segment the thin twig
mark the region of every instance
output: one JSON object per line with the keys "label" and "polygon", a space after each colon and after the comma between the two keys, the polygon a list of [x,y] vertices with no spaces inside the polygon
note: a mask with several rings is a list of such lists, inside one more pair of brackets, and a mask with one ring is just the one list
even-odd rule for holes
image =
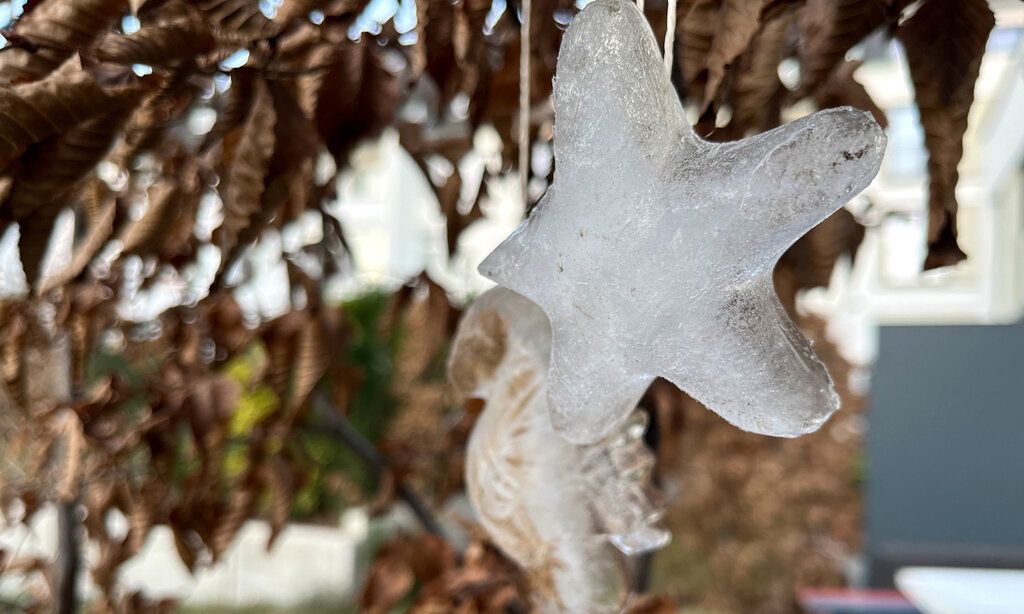
{"label": "thin twig", "polygon": [[[352,425],[334,405],[324,392],[319,391],[314,394],[313,403],[317,416],[323,420],[325,428],[343,442],[378,476],[391,470],[391,463],[361,432]],[[395,487],[397,496],[407,504],[422,526],[429,533],[445,538],[444,530],[427,506],[417,495],[397,478]]]}
{"label": "thin twig", "polygon": [[73,614],[78,611],[77,603],[78,595],[78,581],[81,563],[79,540],[79,529],[77,515],[77,503],[73,500],[58,503],[58,556],[56,564],[56,584],[54,593],[55,607],[56,614]]}

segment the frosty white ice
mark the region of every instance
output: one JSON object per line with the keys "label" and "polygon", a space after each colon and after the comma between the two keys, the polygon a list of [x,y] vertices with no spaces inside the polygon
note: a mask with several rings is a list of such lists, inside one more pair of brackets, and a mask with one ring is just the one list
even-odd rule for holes
{"label": "frosty white ice", "polygon": [[741,429],[770,435],[795,436],[817,429],[839,405],[829,375],[780,304],[772,286],[772,270],[779,257],[796,240],[866,187],[879,170],[886,136],[869,114],[850,108],[824,110],[763,134],[731,143],[709,143],[695,136],[663,67],[654,37],[642,13],[626,0],[598,0],[588,5],[567,29],[559,54],[554,90],[556,171],[554,182],[531,216],[480,265],[482,274],[539,304],[551,322],[552,342],[548,397],[553,427],[573,443],[594,443],[625,421],[654,377],[663,376]]}

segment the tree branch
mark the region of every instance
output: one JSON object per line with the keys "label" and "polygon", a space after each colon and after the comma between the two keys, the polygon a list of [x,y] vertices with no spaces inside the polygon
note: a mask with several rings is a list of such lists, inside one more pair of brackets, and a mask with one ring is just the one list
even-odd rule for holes
{"label": "tree branch", "polygon": [[58,502],[58,549],[55,573],[55,587],[54,591],[55,613],[60,614],[73,614],[78,611],[77,603],[78,597],[78,579],[81,566],[79,539],[79,525],[77,517],[77,502],[73,500]]}
{"label": "tree branch", "polygon": [[[316,415],[323,420],[325,429],[347,445],[377,476],[392,470],[390,462],[368,439],[345,418],[323,391],[317,391],[313,397],[313,404]],[[426,532],[445,538],[443,529],[428,507],[417,494],[396,478],[395,487],[397,496],[406,503]]]}

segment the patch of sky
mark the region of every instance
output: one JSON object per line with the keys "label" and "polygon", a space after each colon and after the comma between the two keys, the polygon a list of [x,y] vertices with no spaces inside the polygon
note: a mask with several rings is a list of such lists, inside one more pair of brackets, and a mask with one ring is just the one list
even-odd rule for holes
{"label": "patch of sky", "polygon": [[225,93],[231,86],[231,79],[230,75],[223,73],[216,73],[213,78],[214,86],[216,93]]}
{"label": "patch of sky", "polygon": [[506,0],[493,0],[488,13],[485,18],[484,27],[485,34],[491,34],[495,26],[507,9],[507,4]]}
{"label": "patch of sky", "polygon": [[562,8],[554,10],[553,17],[556,23],[563,29],[569,25],[574,15],[574,11],[573,10]]}
{"label": "patch of sky", "polygon": [[368,6],[356,19],[350,28],[348,34],[351,39],[357,40],[363,32],[375,35],[381,33],[381,25],[396,15],[399,9],[399,3],[395,0],[371,0]]}
{"label": "patch of sky", "polygon": [[141,23],[138,17],[132,14],[126,14],[121,21],[121,29],[124,34],[129,35],[136,33],[141,29]]}
{"label": "patch of sky", "polygon": [[282,0],[259,0],[259,9],[267,18],[272,19],[276,16],[278,10],[282,4]]}
{"label": "patch of sky", "polygon": [[220,62],[220,68],[223,70],[229,70],[242,67],[247,63],[250,55],[248,49],[238,49]]}
{"label": "patch of sky", "polygon": [[10,224],[0,237],[0,299],[14,299],[25,295],[28,291],[28,284],[21,263],[18,246],[20,237],[20,232],[17,224]]}
{"label": "patch of sky", "polygon": [[16,0],[7,2],[0,2],[0,28],[8,28],[16,19],[22,15],[26,0]]}
{"label": "patch of sky", "polygon": [[393,18],[395,29],[400,34],[405,34],[414,30],[417,25],[417,0],[401,0],[397,10]]}

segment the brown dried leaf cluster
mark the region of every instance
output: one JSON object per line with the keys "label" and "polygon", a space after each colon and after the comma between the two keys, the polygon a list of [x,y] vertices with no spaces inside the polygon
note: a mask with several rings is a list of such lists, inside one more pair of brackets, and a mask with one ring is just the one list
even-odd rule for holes
{"label": "brown dried leaf cluster", "polygon": [[[906,49],[929,154],[930,197],[927,268],[952,265],[966,257],[956,244],[956,168],[963,154],[963,138],[986,40],[995,23],[987,1],[923,0],[909,18],[904,14],[914,3],[904,0],[698,0],[682,4],[677,25],[677,72],[686,97],[702,114],[696,129],[713,140],[731,140],[778,126],[784,108],[807,98],[821,108],[849,105],[870,112],[885,127],[885,115],[853,75],[861,63],[846,59],[852,50],[874,34],[895,35]],[[791,58],[799,68],[799,82],[790,89],[778,78],[779,64]]]}
{"label": "brown dried leaf cluster", "polygon": [[[444,540],[432,535],[400,535],[383,544],[377,552],[359,598],[360,611],[370,614],[385,614],[401,603],[409,603],[409,614],[485,614],[508,613],[535,614],[541,611],[531,600],[531,587],[527,574],[490,542],[481,528],[469,524],[470,543],[461,553],[457,552]],[[668,595],[632,595],[622,614],[673,614],[678,611],[676,604]]]}
{"label": "brown dried leaf cluster", "polygon": [[[359,141],[397,123],[404,145],[426,171],[436,156],[446,161],[441,172],[428,172],[449,223],[449,248],[454,251],[459,232],[478,217],[484,182],[467,193],[457,168],[479,126],[492,123],[505,138],[508,165],[515,111],[517,28],[511,15],[485,25],[489,3],[424,1],[417,6],[416,44],[403,46],[389,21],[377,40],[367,35],[354,42],[347,33],[365,5],[353,2],[288,2],[272,20],[248,0],[152,1],[133,4],[143,27],[130,35],[111,31],[129,8],[125,2],[45,0],[14,24],[12,44],[0,58],[0,115],[7,118],[0,151],[3,221],[22,225],[22,257],[30,283],[35,284],[54,218],[65,207],[84,208],[81,188],[92,169],[116,144],[115,161],[127,171],[144,152],[178,160],[200,179],[197,189],[215,191],[223,200],[225,219],[212,242],[223,250],[225,267],[236,264],[242,251],[270,225],[281,225],[317,203],[324,190],[313,190],[313,162],[321,146],[342,162]],[[894,27],[908,3],[904,0],[815,0],[784,2],[761,0],[697,0],[683,3],[678,14],[678,68],[684,93],[704,114],[699,128],[715,139],[731,139],[776,126],[782,107],[808,96],[821,106],[850,104],[883,115],[852,75],[857,66],[843,57],[873,32]],[[929,267],[952,263],[961,257],[955,242],[955,175],[977,70],[994,19],[984,0],[961,3],[927,0],[897,32],[908,51],[930,152],[931,200]],[[547,97],[561,30],[573,7],[555,0],[534,8],[534,101]],[[190,112],[203,105],[220,60],[239,46],[251,53],[247,67],[231,70],[232,89],[214,99],[219,121],[199,148],[177,135]],[[790,91],[777,79],[778,62],[791,56],[800,62],[801,83]],[[532,115],[532,133],[543,140],[551,137],[550,107],[540,105]],[[425,111],[414,122],[397,116],[398,109],[411,98]],[[128,207],[146,187],[133,185],[117,194]],[[146,63],[156,71],[147,78],[134,77],[128,67]],[[303,17],[310,9],[323,10],[323,20],[316,25]],[[162,168],[170,185],[188,179]],[[729,122],[715,122],[722,108],[730,110]],[[660,12],[652,10],[652,22],[664,23]]]}
{"label": "brown dried leaf cluster", "polygon": [[[139,598],[119,592],[116,581],[119,566],[141,548],[151,528],[160,523],[172,528],[181,559],[190,569],[219,559],[245,521],[261,514],[272,522],[275,537],[290,518],[291,508],[308,466],[291,440],[299,428],[300,413],[313,388],[333,360],[333,342],[344,337],[335,315],[315,306],[290,313],[255,330],[246,329],[229,294],[217,295],[200,307],[172,310],[160,318],[161,336],[131,339],[140,332],[128,323],[119,323],[106,299],[111,289],[97,285],[69,287],[53,321],[29,301],[7,305],[2,336],[18,353],[5,356],[5,400],[1,413],[5,445],[0,490],[6,514],[17,500],[28,518],[47,500],[79,501],[85,512],[84,528],[100,551],[90,575],[106,596],[101,608],[122,611]],[[102,336],[116,332],[127,341],[117,358],[124,365],[96,379],[83,372],[97,367],[86,355]],[[263,389],[271,402],[245,431],[238,431],[236,414],[242,410],[241,398]],[[126,535],[114,534],[105,520],[112,511],[123,515],[131,525]],[[87,386],[66,397],[52,393],[75,379]],[[226,353],[221,361],[203,355],[211,340]],[[205,326],[216,322],[216,335]],[[263,348],[254,358],[253,348]]]}
{"label": "brown dried leaf cluster", "polygon": [[512,611],[527,612],[528,588],[522,572],[490,544],[476,539],[459,557],[448,543],[434,536],[420,535],[416,536],[400,536],[385,544],[378,552],[360,598],[361,611],[384,614],[415,591],[415,600],[409,611],[421,614],[456,612],[467,614]]}

